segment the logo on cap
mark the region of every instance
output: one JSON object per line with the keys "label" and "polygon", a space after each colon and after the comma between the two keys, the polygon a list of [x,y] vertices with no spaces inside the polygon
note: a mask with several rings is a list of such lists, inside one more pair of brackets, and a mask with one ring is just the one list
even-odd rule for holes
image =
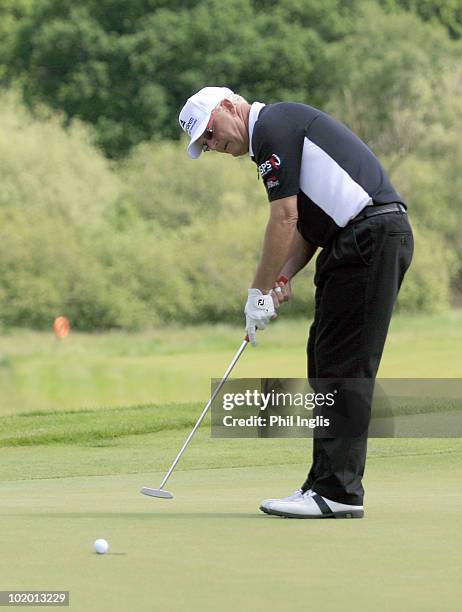
{"label": "logo on cap", "polygon": [[194,117],[190,117],[190,118],[185,127],[184,128],[189,135],[191,136],[192,131],[198,120]]}

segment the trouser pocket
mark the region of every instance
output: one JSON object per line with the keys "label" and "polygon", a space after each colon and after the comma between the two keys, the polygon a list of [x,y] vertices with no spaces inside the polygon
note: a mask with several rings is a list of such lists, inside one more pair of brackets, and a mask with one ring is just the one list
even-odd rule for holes
{"label": "trouser pocket", "polygon": [[365,224],[359,223],[352,226],[353,230],[353,238],[355,247],[358,255],[361,260],[366,266],[370,265],[372,259],[374,247],[374,236],[371,227]]}

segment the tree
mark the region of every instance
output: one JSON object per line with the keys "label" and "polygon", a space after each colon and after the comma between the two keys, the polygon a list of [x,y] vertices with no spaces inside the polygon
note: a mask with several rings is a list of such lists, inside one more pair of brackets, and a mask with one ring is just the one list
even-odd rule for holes
{"label": "tree", "polygon": [[423,21],[438,22],[445,26],[450,34],[454,38],[461,38],[462,34],[462,3],[458,0],[380,0],[380,3],[387,9],[394,11],[398,8],[403,8],[413,12],[419,16]]}
{"label": "tree", "polygon": [[63,110],[69,121],[75,117],[94,124],[98,142],[109,156],[118,157],[126,154],[133,145],[145,139],[179,138],[177,115],[186,98],[205,84],[225,84],[254,99],[261,98],[268,102],[284,99],[321,103],[326,99],[327,47],[329,42],[341,39],[350,28],[357,0],[326,0],[322,4],[314,0],[269,0],[262,12],[260,3],[250,0],[234,0],[230,4],[217,0],[183,0],[174,4],[157,0],[82,0],[78,3],[68,0],[41,0],[31,15],[22,20],[16,39],[11,76],[24,75],[25,97],[31,106],[41,100],[55,109]]}
{"label": "tree", "polygon": [[30,14],[37,0],[3,0],[0,4],[0,83],[5,80],[8,65],[11,60],[11,55],[17,28],[24,17]]}
{"label": "tree", "polygon": [[456,61],[462,49],[460,42],[452,42],[442,28],[423,23],[417,16],[407,13],[386,14],[376,5],[365,4],[355,26],[345,38],[329,47],[331,72],[329,110],[343,120],[371,146],[377,154],[391,157],[392,167],[417,147],[424,135],[434,109],[433,101],[437,91],[440,74]]}

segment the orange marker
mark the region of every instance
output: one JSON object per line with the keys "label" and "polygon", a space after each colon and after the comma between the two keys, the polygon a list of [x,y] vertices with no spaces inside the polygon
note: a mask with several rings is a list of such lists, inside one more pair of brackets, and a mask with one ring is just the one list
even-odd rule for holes
{"label": "orange marker", "polygon": [[64,316],[60,316],[55,319],[54,324],[54,332],[56,337],[60,339],[64,339],[68,334],[70,329],[70,325],[68,320]]}

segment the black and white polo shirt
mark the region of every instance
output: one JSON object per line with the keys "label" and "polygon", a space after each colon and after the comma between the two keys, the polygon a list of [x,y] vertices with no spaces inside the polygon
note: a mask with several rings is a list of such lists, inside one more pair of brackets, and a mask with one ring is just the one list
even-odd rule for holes
{"label": "black and white polo shirt", "polygon": [[405,204],[393,187],[379,161],[370,149],[347,127],[329,115],[309,105],[285,102],[267,105],[255,101],[251,108],[249,118],[249,154],[257,165],[270,201],[297,194],[299,219],[298,229],[305,239],[319,246],[325,246],[336,232],[343,227],[366,206],[398,202]]}

